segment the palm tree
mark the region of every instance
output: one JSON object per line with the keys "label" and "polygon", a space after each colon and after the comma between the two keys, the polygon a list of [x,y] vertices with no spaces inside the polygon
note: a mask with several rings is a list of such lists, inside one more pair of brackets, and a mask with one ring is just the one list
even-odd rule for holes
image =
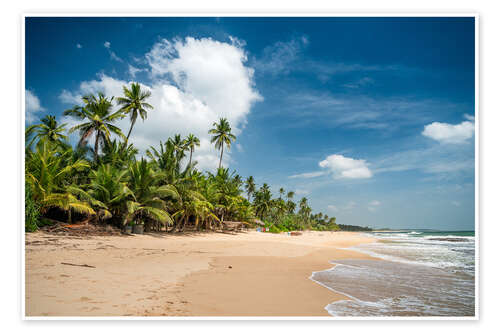
{"label": "palm tree", "polygon": [[173,146],[177,160],[180,162],[180,160],[182,160],[185,155],[185,151],[187,150],[186,141],[182,139],[180,134],[175,134],[173,138],[174,139],[170,138],[168,140]]}
{"label": "palm tree", "polygon": [[141,87],[139,83],[132,83],[130,89],[123,85],[123,91],[124,97],[117,98],[117,104],[122,106],[121,111],[125,114],[129,114],[130,116],[131,125],[128,133],[126,139],[127,142],[137,119],[139,115],[143,121],[147,118],[147,109],[153,109],[153,106],[147,103],[145,100],[151,96],[151,92],[146,90],[141,90]]}
{"label": "palm tree", "polygon": [[253,176],[249,176],[245,182],[245,188],[247,192],[248,196],[248,197],[249,202],[252,195],[255,191],[256,187]]}
{"label": "palm tree", "polygon": [[192,134],[189,134],[185,140],[185,145],[190,151],[189,165],[191,165],[193,152],[194,152],[195,147],[199,147],[200,145],[200,141],[197,137]]}
{"label": "palm tree", "polygon": [[166,196],[174,199],[178,199],[179,195],[175,187],[168,185],[158,186],[161,174],[155,172],[150,165],[145,159],[132,163],[129,167],[128,171],[129,183],[129,187],[134,196],[134,201],[127,201],[128,215],[126,221],[137,219],[139,224],[149,219],[165,225],[173,223],[172,216],[166,211],[167,203],[163,200]]}
{"label": "palm tree", "polygon": [[81,136],[78,145],[81,146],[85,145],[89,137],[93,134],[95,134],[94,154],[94,159],[96,162],[98,158],[99,142],[103,143],[110,143],[111,132],[123,138],[125,138],[121,130],[111,123],[124,117],[122,111],[112,112],[112,102],[113,98],[109,99],[105,97],[102,93],[99,93],[97,97],[93,95],[84,96],[82,99],[85,105],[83,106],[76,106],[72,109],[64,111],[64,115],[68,115],[80,120],[87,120],[83,123],[73,127],[68,131],[71,133],[78,130]]}
{"label": "palm tree", "polygon": [[214,128],[210,129],[208,133],[213,135],[211,139],[211,143],[215,143],[216,150],[220,148],[221,152],[219,164],[219,168],[221,168],[222,158],[223,156],[224,144],[226,144],[227,148],[230,149],[232,141],[236,140],[236,136],[231,133],[231,128],[229,123],[226,118],[221,118],[218,123],[214,122],[213,124]]}
{"label": "palm tree", "polygon": [[294,194],[296,194],[292,191],[289,191],[287,194],[287,199],[288,197],[289,201],[293,200]]}
{"label": "palm tree", "polygon": [[47,115],[41,119],[41,123],[36,125],[32,125],[27,128],[25,132],[25,136],[27,141],[32,135],[33,137],[27,146],[29,149],[35,140],[41,141],[46,140],[52,143],[62,144],[64,140],[67,140],[67,136],[63,135],[64,128],[67,124],[58,125],[55,117],[51,115]]}
{"label": "palm tree", "polygon": [[55,207],[68,213],[68,222],[71,222],[71,211],[94,216],[95,212],[87,202],[78,198],[81,193],[79,188],[70,182],[72,176],[75,172],[90,169],[89,163],[84,160],[71,161],[71,157],[72,152],[69,150],[62,151],[47,141],[43,141],[37,146],[37,150],[26,157],[25,174],[26,183],[31,187],[33,195],[33,199],[38,202],[42,213],[46,213],[49,208]]}
{"label": "palm tree", "polygon": [[280,200],[282,196],[283,195],[285,194],[285,192],[284,188],[280,188],[279,190]]}

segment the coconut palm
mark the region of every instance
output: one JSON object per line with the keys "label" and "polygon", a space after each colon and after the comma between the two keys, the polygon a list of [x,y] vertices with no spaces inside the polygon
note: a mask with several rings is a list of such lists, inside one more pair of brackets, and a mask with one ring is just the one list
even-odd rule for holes
{"label": "coconut palm", "polygon": [[223,155],[224,147],[224,143],[229,151],[232,141],[236,140],[236,136],[231,133],[231,128],[229,123],[226,118],[221,118],[218,123],[214,121],[213,126],[214,128],[210,129],[208,133],[213,135],[211,139],[211,143],[215,143],[216,150],[220,148],[221,152],[219,164],[219,168],[221,168],[222,159]]}
{"label": "coconut palm", "polygon": [[179,195],[175,187],[168,185],[158,186],[159,181],[161,174],[154,171],[149,163],[145,159],[132,163],[129,167],[128,172],[129,182],[128,180],[129,187],[134,195],[134,201],[127,201],[128,215],[126,221],[136,221],[139,225],[149,219],[164,225],[173,223],[172,216],[166,211],[167,203],[162,199],[167,198],[178,199]]}
{"label": "coconut palm", "polygon": [[285,194],[285,192],[284,188],[280,188],[279,190],[280,200],[282,196],[283,195]]}
{"label": "coconut palm", "polygon": [[47,141],[42,141],[37,147],[36,151],[28,155],[26,159],[26,169],[25,174],[26,182],[31,188],[33,192],[33,199],[39,203],[42,214],[46,213],[50,208],[54,207],[62,210],[68,213],[68,222],[71,222],[71,211],[94,216],[95,212],[87,201],[79,199],[80,189],[71,183],[70,184],[71,176],[74,172],[88,169],[90,166],[88,162],[84,160],[71,161],[71,152],[68,150],[62,151],[53,144]]}
{"label": "coconut palm", "polygon": [[248,200],[249,202],[252,195],[255,191],[256,187],[253,176],[249,176],[245,182],[245,188],[247,192],[248,196]]}
{"label": "coconut palm", "polygon": [[25,132],[26,141],[30,139],[32,140],[28,143],[27,148],[30,149],[34,141],[38,140],[39,143],[43,140],[47,140],[53,143],[62,144],[66,139],[67,141],[67,136],[63,134],[66,124],[58,125],[55,117],[51,115],[47,115],[41,119],[41,124],[32,125],[27,128]]}
{"label": "coconut palm", "polygon": [[145,101],[151,96],[151,92],[147,90],[142,90],[139,83],[132,83],[130,88],[123,86],[123,91],[124,97],[117,97],[117,104],[122,106],[121,110],[124,114],[128,114],[130,117],[131,124],[130,128],[126,137],[127,142],[137,119],[140,116],[143,121],[147,118],[147,109],[153,109],[153,106]]}
{"label": "coconut palm", "polygon": [[72,109],[64,111],[64,115],[68,115],[80,120],[85,120],[85,122],[70,128],[69,133],[76,131],[80,131],[80,139],[78,145],[82,146],[86,144],[89,137],[93,134],[95,135],[94,154],[94,160],[97,162],[99,150],[99,143],[106,144],[110,142],[110,138],[112,133],[117,135],[122,138],[126,138],[118,127],[111,124],[124,116],[122,111],[112,112],[113,103],[112,102],[113,98],[109,99],[105,97],[102,93],[99,93],[97,97],[93,95],[88,95],[83,97],[84,106],[76,106]]}
{"label": "coconut palm", "polygon": [[168,141],[172,144],[175,154],[176,157],[179,162],[183,159],[185,155],[185,151],[187,150],[186,141],[182,139],[180,134],[175,134],[173,138],[170,138],[166,141]]}
{"label": "coconut palm", "polygon": [[98,200],[101,204],[98,208],[98,215],[101,220],[103,219],[112,218],[116,221],[122,222],[124,217],[123,214],[126,210],[126,202],[135,198],[134,194],[128,187],[127,182],[128,170],[121,169],[110,164],[99,165],[98,170],[92,170],[90,174],[90,183],[86,192],[93,200]]}
{"label": "coconut palm", "polygon": [[191,165],[192,161],[192,157],[195,147],[199,147],[200,145],[200,141],[197,137],[192,134],[189,134],[185,140],[185,145],[190,151],[189,165]]}

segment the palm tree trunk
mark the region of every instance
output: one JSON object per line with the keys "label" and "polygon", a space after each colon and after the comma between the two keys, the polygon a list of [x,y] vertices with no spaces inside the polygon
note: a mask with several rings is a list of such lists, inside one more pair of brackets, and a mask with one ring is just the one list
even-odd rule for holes
{"label": "palm tree trunk", "polygon": [[191,147],[190,152],[189,166],[191,166],[192,158],[193,151],[193,147]]}
{"label": "palm tree trunk", "polygon": [[221,165],[223,153],[224,148],[223,150],[224,145],[222,142],[221,149],[221,153],[219,165],[219,170],[221,167]]}
{"label": "palm tree trunk", "polygon": [[131,125],[128,133],[126,139],[127,144],[128,142],[128,140],[131,133],[136,120],[137,119],[133,119],[131,123]]}
{"label": "palm tree trunk", "polygon": [[94,159],[96,163],[98,159],[98,149],[99,141],[100,131],[97,131],[96,134],[96,136],[94,150]]}

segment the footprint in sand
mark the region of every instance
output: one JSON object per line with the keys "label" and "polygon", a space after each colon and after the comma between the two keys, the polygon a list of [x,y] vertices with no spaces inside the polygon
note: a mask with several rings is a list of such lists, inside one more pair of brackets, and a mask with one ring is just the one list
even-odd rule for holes
{"label": "footprint in sand", "polygon": [[81,296],[80,301],[90,301],[93,300],[87,297],[82,297]]}

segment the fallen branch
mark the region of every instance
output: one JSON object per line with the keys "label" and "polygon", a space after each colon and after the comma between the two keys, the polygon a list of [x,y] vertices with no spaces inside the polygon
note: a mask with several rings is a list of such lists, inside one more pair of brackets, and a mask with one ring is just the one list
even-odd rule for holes
{"label": "fallen branch", "polygon": [[85,264],[76,264],[61,262],[61,264],[66,265],[75,266],[84,267],[91,268],[95,268],[97,267]]}

